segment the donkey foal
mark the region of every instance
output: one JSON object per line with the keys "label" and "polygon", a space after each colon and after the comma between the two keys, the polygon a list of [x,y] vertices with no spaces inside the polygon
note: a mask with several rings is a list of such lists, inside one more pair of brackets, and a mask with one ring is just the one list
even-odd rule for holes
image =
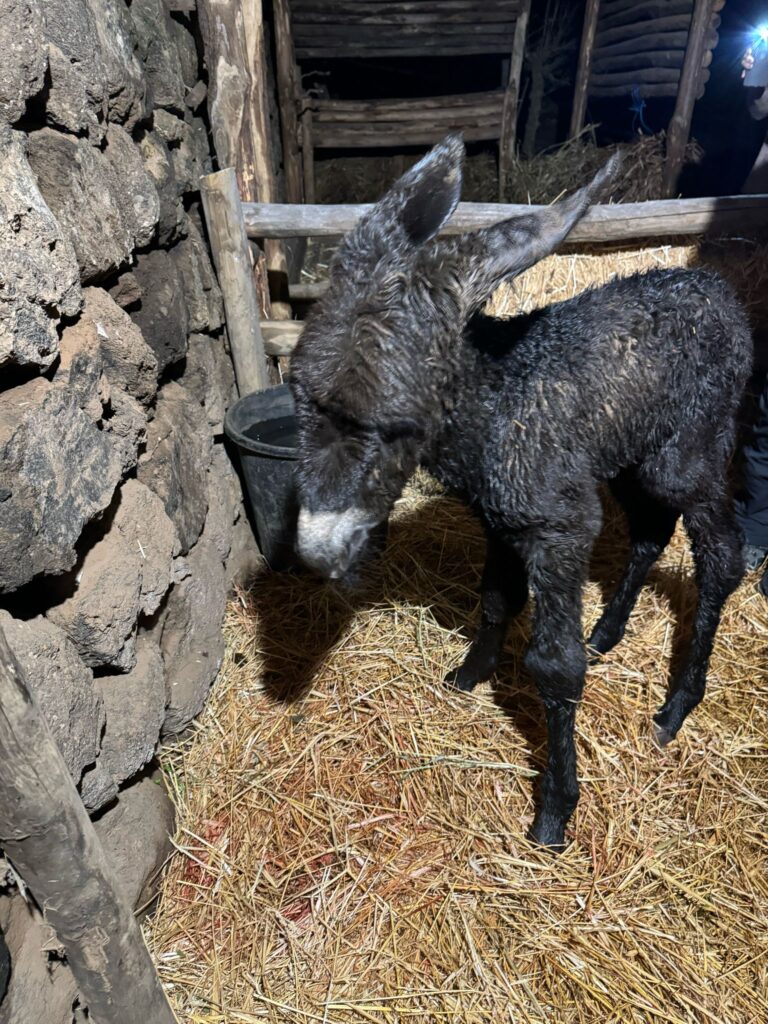
{"label": "donkey foal", "polygon": [[607,652],[620,640],[642,584],[682,514],[694,551],[699,598],[688,655],[655,719],[661,742],[670,741],[704,694],[707,666],[723,603],[742,577],[740,540],[731,510],[725,475],[735,436],[735,415],[753,354],[745,313],[727,284],[708,270],[658,271],[615,282],[530,315],[497,322],[478,312],[498,285],[539,261],[561,243],[614,173],[615,159],[585,188],[561,203],[472,234],[436,240],[460,198],[463,144],[450,136],[404,176],[347,236],[333,261],[329,291],[309,320],[293,359],[292,380],[300,434],[298,548],[305,562],[327,576],[339,579],[360,559],[417,465],[423,464],[473,508],[484,524],[489,548],[481,585],[482,626],[463,663],[448,679],[468,691],[497,667],[508,624],[533,593],[536,609],[526,663],[544,702],[548,734],[548,761],[531,837],[541,844],[558,847],[578,798],[573,724],[588,662],[581,629],[581,602],[591,548],[602,524],[598,482],[609,481],[628,518],[632,550],[626,572],[588,642],[598,652]]}

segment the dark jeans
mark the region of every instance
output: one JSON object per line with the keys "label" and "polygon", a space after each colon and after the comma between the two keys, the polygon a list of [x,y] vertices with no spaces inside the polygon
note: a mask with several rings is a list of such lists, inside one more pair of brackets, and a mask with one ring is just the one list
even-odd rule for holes
{"label": "dark jeans", "polygon": [[768,377],[763,386],[758,405],[758,414],[751,432],[750,438],[743,448],[743,490],[736,504],[737,516],[748,544],[768,550]]}

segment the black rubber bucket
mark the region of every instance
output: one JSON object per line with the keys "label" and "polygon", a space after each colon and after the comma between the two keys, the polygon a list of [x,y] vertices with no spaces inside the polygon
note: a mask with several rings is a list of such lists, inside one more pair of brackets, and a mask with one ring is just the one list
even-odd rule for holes
{"label": "black rubber bucket", "polygon": [[260,550],[273,570],[283,571],[297,569],[299,564],[295,551],[295,541],[298,506],[295,488],[294,469],[297,456],[296,421],[293,401],[287,383],[242,397],[228,410],[225,421],[225,433],[237,447]]}

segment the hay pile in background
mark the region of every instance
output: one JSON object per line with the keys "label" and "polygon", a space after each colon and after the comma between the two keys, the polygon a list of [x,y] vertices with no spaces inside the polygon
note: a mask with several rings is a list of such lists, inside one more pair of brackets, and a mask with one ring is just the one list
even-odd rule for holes
{"label": "hay pile in background", "polygon": [[[459,505],[417,482],[397,506],[385,560],[371,569],[362,598],[309,580],[265,574],[229,608],[225,666],[191,742],[165,754],[165,767],[180,811],[178,845],[148,937],[161,973],[184,1024],[406,1024],[762,1024],[768,1017],[768,706],[768,604],[748,579],[727,604],[712,661],[707,697],[674,743],[660,753],[653,745],[651,715],[662,702],[670,661],[691,621],[695,595],[686,543],[679,532],[653,574],[620,646],[590,671],[577,727],[582,797],[564,854],[553,858],[524,839],[533,811],[532,790],[545,750],[539,704],[520,665],[530,625],[526,614],[513,625],[498,680],[468,696],[445,690],[440,679],[466,652],[465,632],[477,626],[477,588],[484,550],[479,529]],[[625,555],[623,535],[610,521],[598,546],[584,608],[590,626],[617,580]]]}
{"label": "hay pile in background", "polygon": [[[513,203],[549,203],[589,182],[614,151],[621,150],[626,158],[611,196],[613,202],[635,202],[661,198],[662,192],[662,177],[666,139],[665,132],[649,135],[639,135],[631,142],[598,147],[592,128],[587,128],[576,137],[553,149],[544,151],[527,160],[517,159],[511,165],[505,188],[505,201]],[[417,155],[377,153],[373,155],[349,155],[338,157],[319,157],[316,161],[316,194],[318,204],[375,202],[406,169],[418,159]],[[494,147],[486,149],[471,148],[465,163],[462,201],[495,202],[499,199],[497,151]],[[704,152],[695,140],[691,140],[686,149],[685,163],[698,163]]]}
{"label": "hay pile in background", "polygon": [[[511,167],[506,190],[507,202],[528,202],[536,204],[547,204],[589,182],[614,151],[621,151],[625,157],[618,177],[612,189],[611,198],[612,202],[639,202],[662,197],[662,180],[666,141],[665,132],[649,135],[639,135],[631,142],[598,147],[592,130],[588,127],[579,135],[556,148],[538,154],[529,160],[516,159]],[[686,147],[685,164],[698,163],[704,152],[695,140],[691,140]]]}

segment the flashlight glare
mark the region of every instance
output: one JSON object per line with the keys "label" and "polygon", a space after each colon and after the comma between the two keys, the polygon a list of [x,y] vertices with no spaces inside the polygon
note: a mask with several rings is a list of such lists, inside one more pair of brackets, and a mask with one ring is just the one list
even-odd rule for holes
{"label": "flashlight glare", "polygon": [[756,29],[756,33],[762,42],[768,42],[768,24],[763,24]]}

